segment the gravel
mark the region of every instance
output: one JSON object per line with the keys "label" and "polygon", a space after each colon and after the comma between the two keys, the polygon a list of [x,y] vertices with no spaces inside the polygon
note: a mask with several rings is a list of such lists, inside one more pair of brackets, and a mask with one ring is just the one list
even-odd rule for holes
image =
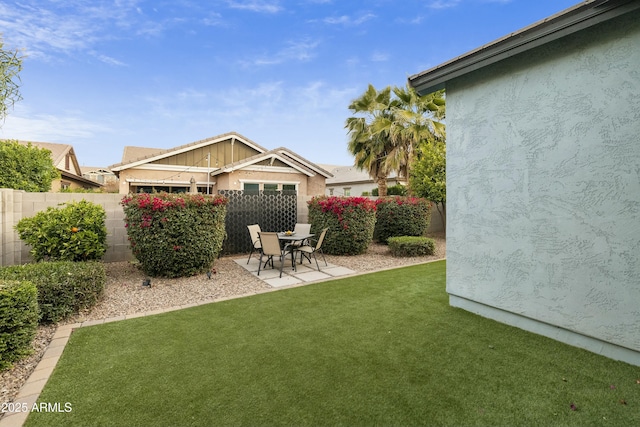
{"label": "gravel", "polygon": [[[214,264],[215,272],[210,279],[205,275],[174,279],[160,278],[151,278],[151,287],[143,287],[142,282],[146,277],[133,263],[127,262],[106,263],[107,280],[103,297],[99,303],[91,309],[65,321],[64,324],[69,324],[133,314],[182,305],[192,304],[230,297],[255,294],[272,288],[237,264],[234,260],[244,256],[235,255],[218,259]],[[446,255],[446,241],[443,234],[431,236],[436,242],[436,254],[431,256],[398,258],[390,256],[387,246],[372,243],[365,254],[353,256],[336,256],[326,255],[327,262],[346,267],[359,273],[368,272],[415,264],[438,259],[444,259]],[[33,354],[14,364],[13,368],[0,373],[0,403],[11,403],[42,357],[56,329],[56,325],[44,325],[39,327],[33,343]]]}

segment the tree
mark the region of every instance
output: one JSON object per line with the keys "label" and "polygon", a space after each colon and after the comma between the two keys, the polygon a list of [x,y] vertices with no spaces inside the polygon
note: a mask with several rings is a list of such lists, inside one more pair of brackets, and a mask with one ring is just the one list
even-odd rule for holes
{"label": "tree", "polygon": [[414,195],[425,198],[435,203],[436,207],[444,225],[446,231],[446,146],[444,140],[438,140],[433,142],[426,142],[420,145],[417,155],[411,167],[410,180],[410,186]]}
{"label": "tree", "polygon": [[23,145],[14,140],[0,140],[0,188],[9,188],[33,192],[44,192],[49,191],[53,180],[60,178],[60,173],[54,165],[52,160],[50,151],[33,146],[29,143],[28,145]]}
{"label": "tree", "polygon": [[377,183],[380,196],[387,196],[386,179],[391,172],[396,172],[401,177],[408,177],[408,172],[415,149],[421,142],[442,139],[444,135],[444,125],[436,120],[444,117],[444,100],[442,91],[421,98],[410,85],[405,88],[387,87],[378,92],[373,85],[369,85],[364,94],[352,102],[349,107],[355,116],[347,119],[346,125],[349,135],[348,149],[355,156],[355,166],[365,170]]}
{"label": "tree", "polygon": [[22,58],[18,56],[18,51],[12,51],[4,50],[4,45],[0,36],[0,118],[2,121],[6,117],[9,107],[13,107],[15,103],[22,99],[19,90],[19,73],[22,69]]}

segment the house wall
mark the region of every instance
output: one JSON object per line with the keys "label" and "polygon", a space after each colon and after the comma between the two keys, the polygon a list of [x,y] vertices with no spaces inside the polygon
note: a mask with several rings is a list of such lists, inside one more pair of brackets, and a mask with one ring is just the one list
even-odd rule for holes
{"label": "house wall", "polygon": [[447,82],[447,287],[451,304],[615,358],[640,365],[640,167],[640,13],[636,11]]}

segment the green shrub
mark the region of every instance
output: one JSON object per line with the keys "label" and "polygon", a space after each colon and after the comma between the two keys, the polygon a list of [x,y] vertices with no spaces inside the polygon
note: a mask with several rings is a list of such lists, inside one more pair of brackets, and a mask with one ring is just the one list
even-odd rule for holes
{"label": "green shrub", "polygon": [[193,275],[209,269],[220,252],[226,235],[225,220],[227,199],[221,196],[210,196],[166,193],[148,194],[127,195],[122,201],[125,217],[125,225],[133,254],[139,261],[143,271],[150,276],[183,277]]}
{"label": "green shrub", "polygon": [[389,237],[402,236],[424,236],[429,226],[431,213],[430,212],[430,202],[425,199],[410,197],[403,197],[397,196],[377,200],[376,220],[376,224],[374,232],[374,238],[381,243],[386,244]]}
{"label": "green shrub", "polygon": [[322,248],[324,253],[338,255],[353,255],[365,253],[372,240],[375,223],[375,202],[367,198],[361,197],[353,197],[319,196],[309,201],[309,221],[312,225],[312,232],[318,234],[323,228],[328,228]]}
{"label": "green shrub", "polygon": [[10,367],[12,363],[31,352],[31,343],[36,334],[38,322],[38,310],[36,285],[28,281],[10,281],[0,280],[0,371]]}
{"label": "green shrub", "polygon": [[433,255],[435,251],[435,240],[426,237],[408,236],[398,236],[388,238],[388,245],[392,255],[398,257],[412,257],[428,255]]}
{"label": "green shrub", "polygon": [[106,251],[107,230],[105,224],[106,214],[103,207],[85,200],[80,201],[65,203],[64,207],[56,208],[50,207],[32,217],[22,218],[15,227],[21,239],[28,245],[32,247],[31,252],[36,261],[47,260],[81,261],[100,260]]}
{"label": "green shrub", "polygon": [[[401,196],[406,196],[407,194],[407,188],[401,184],[397,184],[395,185],[387,188],[387,196],[392,196],[396,195]],[[374,188],[371,192],[372,196],[379,196],[379,190],[378,188]]]}
{"label": "green shrub", "polygon": [[106,280],[105,268],[103,263],[94,261],[84,262],[58,261],[54,262],[44,262],[14,266],[0,267],[0,279],[26,281],[32,282],[38,289],[38,304],[41,323],[56,323],[85,309],[93,307],[102,295]]}

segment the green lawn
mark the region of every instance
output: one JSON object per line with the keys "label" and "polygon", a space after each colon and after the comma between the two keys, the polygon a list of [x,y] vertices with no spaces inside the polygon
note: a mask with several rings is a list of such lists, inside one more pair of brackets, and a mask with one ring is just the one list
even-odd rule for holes
{"label": "green lawn", "polygon": [[441,261],[211,304],[165,314],[79,329],[74,333],[54,373],[40,397],[40,402],[71,403],[71,413],[31,413],[25,425],[82,426],[342,425],[355,426],[386,425],[488,425],[573,425],[640,426],[640,369],[449,307],[445,287],[445,261]]}

